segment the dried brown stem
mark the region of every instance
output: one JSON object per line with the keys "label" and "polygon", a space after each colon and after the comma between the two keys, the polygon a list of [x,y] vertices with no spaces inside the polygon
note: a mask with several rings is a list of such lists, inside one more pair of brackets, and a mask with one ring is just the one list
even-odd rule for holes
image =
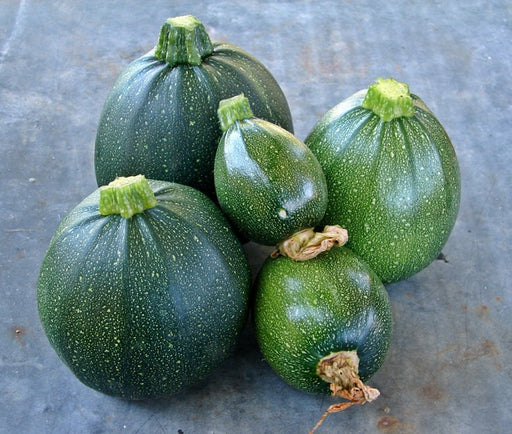
{"label": "dried brown stem", "polygon": [[275,258],[281,255],[286,256],[296,261],[305,261],[314,258],[319,254],[330,249],[334,246],[341,246],[348,241],[348,234],[346,230],[337,225],[326,226],[322,232],[316,232],[311,228],[300,231],[290,237],[277,245],[277,249],[272,252],[271,257]]}
{"label": "dried brown stem", "polygon": [[329,382],[332,395],[338,397],[346,399],[348,401],[331,405],[324,413],[309,434],[313,434],[329,414],[342,411],[353,405],[358,404],[362,405],[366,403],[374,400],[381,394],[378,390],[364,384],[359,377],[358,372],[359,360],[356,351],[341,351],[322,358],[317,367],[317,374],[325,381]]}

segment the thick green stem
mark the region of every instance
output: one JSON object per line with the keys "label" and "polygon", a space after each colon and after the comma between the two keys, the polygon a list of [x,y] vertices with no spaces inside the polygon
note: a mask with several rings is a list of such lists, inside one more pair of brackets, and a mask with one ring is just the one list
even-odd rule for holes
{"label": "thick green stem", "polygon": [[386,79],[378,78],[376,82],[369,86],[367,93],[361,105],[363,108],[371,110],[376,114],[384,121],[390,121],[396,118],[403,117],[412,117],[414,114],[414,105],[410,94],[408,85],[397,81],[391,78]]}
{"label": "thick green stem", "polygon": [[225,131],[238,120],[248,119],[254,117],[248,99],[242,94],[220,101],[217,113],[219,119],[221,130]]}
{"label": "thick green stem", "polygon": [[213,46],[209,37],[203,25],[198,19],[191,15],[170,18],[162,25],[157,46],[156,44],[154,55],[159,59],[166,62],[171,66],[175,66],[179,64],[200,65],[203,58],[213,53]]}
{"label": "thick green stem", "polygon": [[127,177],[119,177],[107,185],[100,187],[99,211],[101,215],[119,214],[125,218],[129,218],[138,213],[140,213],[157,205],[157,201],[153,192],[146,178],[142,175]]}

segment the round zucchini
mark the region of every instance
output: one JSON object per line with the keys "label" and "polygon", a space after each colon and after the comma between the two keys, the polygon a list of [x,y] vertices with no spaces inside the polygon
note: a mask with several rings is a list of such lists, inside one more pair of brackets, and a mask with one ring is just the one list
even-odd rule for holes
{"label": "round zucchini", "polygon": [[217,197],[222,209],[244,237],[264,245],[275,245],[297,232],[314,226],[319,223],[323,216],[327,205],[327,189],[324,175],[318,162],[310,150],[297,138],[289,132],[275,124],[255,117],[250,107],[248,99],[243,94],[221,101],[218,112],[221,128],[223,132],[216,155],[214,167],[214,178]]}
{"label": "round zucchini", "polygon": [[392,313],[388,295],[380,279],[359,257],[345,246],[332,248],[307,261],[295,261],[285,256],[266,259],[255,281],[254,319],[256,336],[263,355],[269,364],[283,380],[296,388],[309,393],[328,393],[332,384],[342,387],[341,379],[331,372],[330,379],[325,367],[346,356],[354,362],[355,368],[352,373],[362,381],[369,379],[381,366],[390,345],[392,330]]}
{"label": "round zucchini", "polygon": [[163,25],[155,49],[131,63],[118,77],[105,101],[99,122],[95,145],[95,168],[98,185],[105,185],[116,177],[143,174],[148,178],[174,182],[192,186],[214,197],[213,164],[218,140],[221,134],[216,113],[219,101],[243,92],[251,99],[256,115],[279,125],[289,131],[293,131],[291,115],[287,101],[280,87],[269,71],[256,59],[238,47],[228,43],[212,42],[201,22],[192,16],[169,18]]}
{"label": "round zucchini", "polygon": [[324,224],[337,224],[347,229],[350,239],[347,246],[362,257],[386,284],[410,277],[430,264],[441,252],[454,226],[459,209],[461,184],[457,158],[449,138],[442,126],[432,113],[416,95],[410,93],[407,85],[391,79],[379,79],[374,85],[351,96],[329,111],[321,118],[305,141],[320,162],[327,180],[329,200],[324,219]]}
{"label": "round zucchini", "polygon": [[37,294],[39,314],[45,332],[51,344],[61,359],[85,385],[104,393],[129,399],[141,399],[173,394],[201,381],[233,351],[246,320],[250,279],[249,267],[241,246],[221,212],[207,196],[190,187],[162,181],[147,180],[141,176],[118,179],[92,193],[64,218],[53,237],[41,267]]}

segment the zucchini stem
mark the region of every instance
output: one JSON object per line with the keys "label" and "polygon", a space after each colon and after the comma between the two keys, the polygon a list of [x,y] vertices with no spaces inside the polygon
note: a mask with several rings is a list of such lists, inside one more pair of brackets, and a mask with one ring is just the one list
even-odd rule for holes
{"label": "zucchini stem", "polygon": [[238,120],[250,119],[250,118],[254,117],[253,113],[250,107],[249,100],[242,94],[240,94],[220,101],[217,112],[221,130],[225,131]]}
{"label": "zucchini stem", "polygon": [[153,192],[146,178],[141,175],[126,177],[119,177],[105,186],[100,187],[99,212],[102,215],[120,214],[123,218],[129,218],[138,213],[140,213],[157,205],[157,201]]}
{"label": "zucchini stem", "polygon": [[366,403],[375,400],[380,394],[379,390],[365,385],[361,380],[358,374],[359,358],[356,351],[341,351],[329,355],[321,359],[317,366],[317,375],[325,381],[330,383],[330,389],[333,396],[344,398],[349,401],[333,404],[326,410],[310,433],[311,434],[320,426],[329,414],[342,411],[351,406],[358,404],[362,405]]}
{"label": "zucchini stem", "polygon": [[386,79],[378,78],[375,84],[370,85],[364,99],[361,104],[361,107],[372,111],[381,118],[381,120],[387,122],[400,117],[412,117],[414,114],[414,104],[407,84],[399,82],[391,78]]}
{"label": "zucchini stem", "polygon": [[338,225],[324,226],[323,232],[315,232],[312,227],[296,233],[289,238],[281,242],[276,246],[276,250],[272,252],[271,257],[275,258],[281,255],[286,256],[296,261],[305,261],[313,258],[325,251],[329,250],[334,246],[343,246],[348,240],[348,232]]}
{"label": "zucchini stem", "polygon": [[166,62],[171,66],[175,66],[181,64],[186,64],[194,66],[200,65],[205,57],[213,53],[214,49],[210,39],[202,23],[195,17],[191,15],[170,18],[165,21],[161,28],[158,41],[154,51],[155,57],[162,61]]}

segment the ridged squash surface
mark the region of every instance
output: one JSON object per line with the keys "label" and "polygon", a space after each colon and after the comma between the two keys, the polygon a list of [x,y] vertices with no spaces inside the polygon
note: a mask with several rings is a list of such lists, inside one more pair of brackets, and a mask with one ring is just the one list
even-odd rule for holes
{"label": "ridged squash surface", "polygon": [[172,394],[200,381],[232,353],[245,323],[250,279],[248,265],[241,246],[219,209],[203,194],[189,187],[158,181],[149,180],[157,201],[157,206],[127,218],[116,215],[102,215],[98,213],[99,189],[90,195],[64,218],[53,237],[41,267],[37,294],[40,319],[50,342],[61,359],[83,383],[101,392],[130,399],[140,399]]}
{"label": "ridged squash surface", "polygon": [[338,224],[347,229],[349,236],[348,246],[366,261],[385,283],[395,282],[411,276],[426,267],[440,254],[454,226],[459,209],[461,184],[459,167],[455,151],[445,130],[432,113],[416,95],[411,94],[414,111],[413,116],[384,121],[372,111],[361,106],[367,91],[363,90],[348,98],[325,114],[319,121],[305,141],[320,162],[327,180],[329,201],[324,219],[324,224]]}
{"label": "ridged squash surface", "polygon": [[258,118],[238,120],[224,132],[218,147],[214,168],[216,193],[221,207],[240,232],[249,239],[265,245],[274,245],[298,231],[318,224],[324,215],[327,204],[327,188],[324,174],[316,158],[307,146],[292,134],[278,126]]}
{"label": "ridged squash surface", "polygon": [[213,51],[202,58],[199,64],[180,63],[172,66],[167,62],[156,57],[154,50],[134,61],[118,77],[106,98],[100,118],[95,143],[95,168],[98,185],[105,185],[118,176],[144,175],[148,178],[170,181],[192,186],[214,197],[213,164],[217,144],[221,134],[216,113],[220,101],[243,92],[251,100],[254,113],[259,117],[275,123],[288,130],[293,131],[291,115],[287,101],[278,83],[262,63],[240,48],[230,43],[212,42]]}

